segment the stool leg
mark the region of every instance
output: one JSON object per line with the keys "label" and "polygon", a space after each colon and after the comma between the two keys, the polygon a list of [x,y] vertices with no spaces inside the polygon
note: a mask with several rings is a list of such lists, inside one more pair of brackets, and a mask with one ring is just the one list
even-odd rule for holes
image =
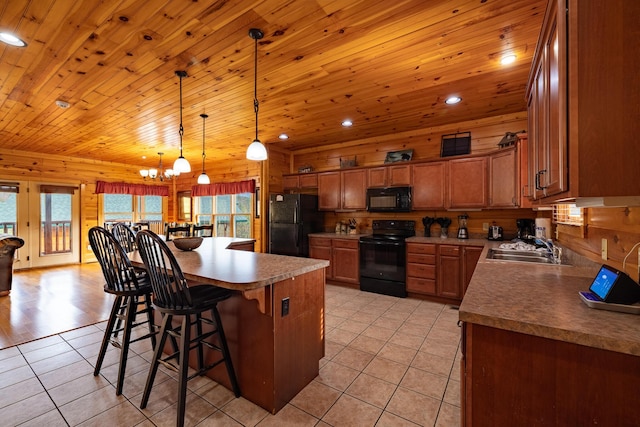
{"label": "stool leg", "polygon": [[154,312],[153,307],[151,301],[151,294],[149,293],[144,295],[145,301],[145,305],[147,313],[148,324],[149,332],[151,335],[152,348],[155,349],[156,345],[156,339],[154,323]]}
{"label": "stool leg", "polygon": [[231,356],[229,351],[220,316],[216,305],[212,309],[212,313],[215,320],[219,336],[221,350],[225,361],[225,364],[234,393],[236,397],[240,397],[241,394],[233,366]]}
{"label": "stool leg", "polygon": [[126,310],[125,325],[123,330],[121,350],[120,361],[116,390],[116,395],[121,395],[122,391],[127,361],[130,338],[131,338],[131,329],[136,317],[137,307],[137,297],[133,296],[128,296],[126,300],[127,309]]}
{"label": "stool leg", "polygon": [[196,317],[196,323],[197,341],[198,339],[197,346],[197,357],[198,363],[197,368],[200,373],[200,375],[204,375],[203,369],[205,365],[204,362],[204,351],[201,337],[203,333],[202,326],[202,314],[197,312]]}
{"label": "stool leg", "polygon": [[188,377],[189,357],[190,340],[191,320],[191,315],[184,315],[181,330],[181,346],[179,360],[178,395],[177,418],[176,425],[180,427],[184,426],[184,419],[186,404],[186,397]]}
{"label": "stool leg", "polygon": [[161,358],[164,345],[168,334],[166,329],[171,326],[172,315],[164,314],[163,316],[160,334],[160,339],[155,348],[152,362],[149,370],[140,406],[143,410],[147,405],[152,386],[156,375],[159,363],[159,359]]}
{"label": "stool leg", "polygon": [[112,308],[111,312],[104,335],[103,339],[94,371],[94,376],[100,375],[99,374],[110,339],[114,329],[118,314],[122,305],[123,296],[116,296]]}

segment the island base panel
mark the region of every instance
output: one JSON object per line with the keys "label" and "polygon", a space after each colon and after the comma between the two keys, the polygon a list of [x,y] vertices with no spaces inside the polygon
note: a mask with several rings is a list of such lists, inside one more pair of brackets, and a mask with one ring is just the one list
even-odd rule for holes
{"label": "island base panel", "polygon": [[640,357],[474,324],[465,324],[463,335],[462,404],[464,425],[556,425],[560,426],[577,425],[605,425],[626,426],[636,425],[640,417],[640,407],[637,400],[640,395]]}

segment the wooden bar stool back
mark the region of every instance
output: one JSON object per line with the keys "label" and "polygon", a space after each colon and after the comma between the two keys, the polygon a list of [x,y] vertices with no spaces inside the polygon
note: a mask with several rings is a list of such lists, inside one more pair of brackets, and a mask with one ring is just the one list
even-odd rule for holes
{"label": "wooden bar stool back", "polygon": [[[239,398],[240,392],[217,306],[218,303],[232,296],[232,291],[209,284],[200,284],[196,286],[189,286],[174,256],[164,241],[152,231],[142,230],[135,235],[140,255],[148,272],[153,289],[153,304],[162,315],[160,338],[156,346],[140,406],[143,410],[146,407],[159,364],[178,372],[178,392],[177,425],[182,427],[184,420],[187,385],[188,380],[201,375],[224,362],[235,396]],[[170,336],[179,340],[178,349],[171,354],[163,355],[166,339]],[[220,352],[221,357],[205,366],[204,346]],[[192,348],[197,350],[197,367],[192,375],[188,375],[189,352]],[[181,326],[173,326],[172,321],[174,316],[182,316]],[[209,332],[203,332],[203,323],[211,326]],[[210,310],[211,318],[206,318],[202,314]],[[192,337],[192,326],[195,326],[196,334]],[[212,340],[217,334],[217,343]]]}
{"label": "wooden bar stool back", "polygon": [[[88,234],[90,245],[101,267],[105,281],[104,291],[116,296],[114,301],[94,370],[94,376],[99,374],[109,342],[121,350],[116,390],[116,394],[121,395],[122,391],[129,347],[130,343],[150,338],[154,349],[156,343],[155,336],[157,332],[153,322],[153,308],[151,302],[151,296],[152,288],[144,270],[135,269],[131,264],[126,252],[111,233],[102,227],[92,227]],[[133,329],[144,324],[148,324],[148,333],[133,339],[132,334]],[[136,323],[136,316],[146,314],[145,320]],[[118,342],[118,334],[122,332],[122,337]]]}
{"label": "wooden bar stool back", "polygon": [[176,226],[166,225],[165,241],[169,241],[176,237],[189,237],[191,232],[191,225]]}

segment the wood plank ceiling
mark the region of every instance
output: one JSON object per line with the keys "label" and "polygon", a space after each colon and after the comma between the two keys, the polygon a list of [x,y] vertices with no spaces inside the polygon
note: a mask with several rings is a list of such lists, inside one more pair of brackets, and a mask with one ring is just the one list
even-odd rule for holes
{"label": "wood plank ceiling", "polygon": [[[93,0],[1,0],[0,5],[0,31],[13,31],[29,44],[23,49],[0,43],[0,148],[153,166],[161,150],[169,163],[179,155],[179,80],[174,71],[186,70],[189,76],[183,80],[184,154],[192,163],[199,164],[202,148],[202,113],[208,113],[206,138],[207,162],[244,157],[246,146],[255,138],[254,92],[254,41],[247,35],[251,27],[261,28],[265,34],[258,47],[259,136],[269,149],[298,150],[526,110],[525,87],[545,8],[546,0],[263,0],[259,1],[217,0]],[[514,52],[519,58],[510,66],[499,65],[501,56]],[[445,105],[443,100],[453,93],[462,97],[462,102],[454,106]],[[354,121],[352,128],[340,127],[345,117]],[[66,110],[56,106],[56,99],[70,103]],[[277,137],[283,132],[291,137],[283,142]]]}

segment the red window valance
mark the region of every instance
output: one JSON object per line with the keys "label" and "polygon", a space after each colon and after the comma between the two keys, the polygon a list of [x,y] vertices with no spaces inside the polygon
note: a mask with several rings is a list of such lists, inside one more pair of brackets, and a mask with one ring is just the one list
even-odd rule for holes
{"label": "red window valance", "polygon": [[192,188],[192,197],[205,196],[210,196],[231,194],[252,193],[254,192],[256,187],[254,179],[245,181],[222,183],[217,183],[206,185],[194,185]]}
{"label": "red window valance", "polygon": [[97,181],[96,186],[96,194],[106,193],[109,194],[126,194],[144,196],[144,195],[159,196],[169,196],[169,186],[162,186],[139,184],[132,184],[121,182],[112,183],[101,181]]}

